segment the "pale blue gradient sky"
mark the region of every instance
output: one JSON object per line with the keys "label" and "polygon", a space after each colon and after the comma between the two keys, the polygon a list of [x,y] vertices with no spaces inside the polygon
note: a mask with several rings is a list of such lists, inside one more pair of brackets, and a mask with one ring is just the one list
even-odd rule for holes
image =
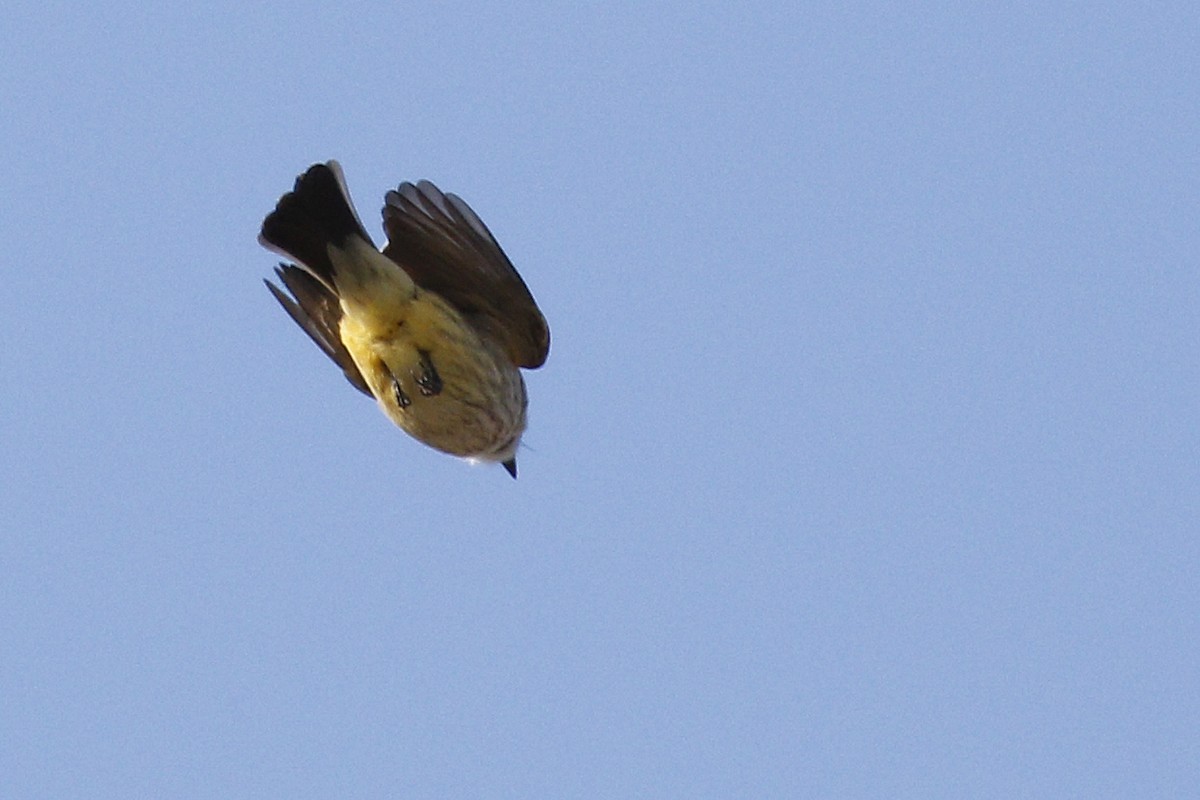
{"label": "pale blue gradient sky", "polygon": [[[319,4],[270,11],[235,3],[188,7],[16,3],[0,25],[4,314],[0,316],[0,797],[482,797],[626,798],[835,797],[1180,797],[1200,786],[1200,502],[1197,342],[1200,338],[1200,15],[1193,4],[857,4]],[[554,334],[549,364],[528,376],[532,417],[518,480],[426,450],[390,426],[283,314],[260,283],[276,261],[254,241],[262,217],[308,163],[340,158],[359,209],[376,236],[382,193],[402,180],[428,178],[468,199],[497,235],[543,307]]]}

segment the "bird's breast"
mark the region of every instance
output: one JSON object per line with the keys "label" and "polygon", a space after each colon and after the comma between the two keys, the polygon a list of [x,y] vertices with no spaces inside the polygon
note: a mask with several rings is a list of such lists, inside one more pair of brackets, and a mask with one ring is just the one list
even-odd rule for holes
{"label": "bird's breast", "polygon": [[457,456],[496,460],[510,457],[525,427],[526,389],[518,368],[509,361],[498,344],[480,335],[457,311],[431,292],[419,292],[403,311],[393,314],[387,325],[378,324],[379,314],[365,320],[346,313],[339,328],[343,342],[384,412],[402,429],[429,446]]}

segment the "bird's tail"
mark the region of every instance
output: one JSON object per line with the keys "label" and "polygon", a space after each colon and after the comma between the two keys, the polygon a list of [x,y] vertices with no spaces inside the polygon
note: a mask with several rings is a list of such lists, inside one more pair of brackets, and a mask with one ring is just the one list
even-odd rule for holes
{"label": "bird's tail", "polygon": [[329,245],[345,250],[347,240],[357,236],[374,247],[357,214],[348,193],[340,166],[335,160],[322,164],[315,164],[298,177],[292,191],[282,196],[273,212],[264,219],[258,241],[265,247],[297,262],[305,267],[331,290],[335,287],[335,270],[329,254]]}

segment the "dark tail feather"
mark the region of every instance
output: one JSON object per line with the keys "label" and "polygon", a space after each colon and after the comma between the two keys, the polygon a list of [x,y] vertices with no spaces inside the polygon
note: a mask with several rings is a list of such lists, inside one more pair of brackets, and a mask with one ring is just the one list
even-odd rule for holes
{"label": "dark tail feather", "polygon": [[262,245],[305,266],[332,290],[334,269],[328,254],[328,246],[341,247],[348,238],[355,236],[371,242],[352,205],[336,160],[324,164],[315,164],[298,178],[292,191],[282,196],[275,209],[264,220],[259,238]]}

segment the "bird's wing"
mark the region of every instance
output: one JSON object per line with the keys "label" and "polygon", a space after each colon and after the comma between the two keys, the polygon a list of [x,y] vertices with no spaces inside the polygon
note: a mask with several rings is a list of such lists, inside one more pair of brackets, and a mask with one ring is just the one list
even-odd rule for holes
{"label": "bird's wing", "polygon": [[276,274],[295,300],[269,281],[264,281],[273,295],[297,324],[304,330],[323,352],[341,368],[350,384],[368,396],[373,396],[357,367],[341,340],[339,332],[339,324],[342,314],[339,300],[323,283],[306,270],[282,263],[276,270]]}
{"label": "bird's wing", "polygon": [[542,366],[549,352],[549,327],[522,279],[483,222],[463,200],[452,194],[444,194],[428,180],[414,184],[405,182],[386,195],[382,221],[389,240],[382,252],[401,266],[419,286],[441,295],[481,332],[497,340],[515,365],[527,368]]}

